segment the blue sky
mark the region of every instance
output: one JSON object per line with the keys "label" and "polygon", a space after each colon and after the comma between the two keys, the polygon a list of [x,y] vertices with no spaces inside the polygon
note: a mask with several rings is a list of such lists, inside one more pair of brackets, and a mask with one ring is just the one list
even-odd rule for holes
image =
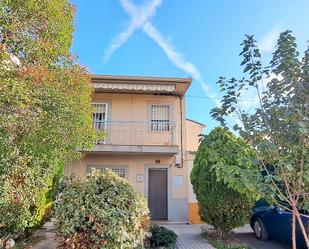
{"label": "blue sky", "polygon": [[[245,34],[254,34],[259,43],[265,62],[269,60],[279,33],[287,29],[292,30],[297,39],[300,53],[305,50],[309,36],[309,0],[252,0],[248,1],[240,0],[193,0],[95,0],[90,1],[80,0],[71,0],[76,7],[75,30],[72,49],[73,54],[78,57],[78,62],[87,67],[90,73],[103,74],[154,76],[193,77],[192,85],[187,93],[187,117],[208,124],[207,132],[218,124],[210,118],[209,112],[216,104],[220,95],[216,83],[219,76],[238,77],[242,76],[240,65],[241,59],[238,55],[241,49],[239,45],[242,41]],[[130,33],[130,28],[135,31]],[[122,39],[118,37],[122,33]],[[119,47],[115,45],[122,43]]]}

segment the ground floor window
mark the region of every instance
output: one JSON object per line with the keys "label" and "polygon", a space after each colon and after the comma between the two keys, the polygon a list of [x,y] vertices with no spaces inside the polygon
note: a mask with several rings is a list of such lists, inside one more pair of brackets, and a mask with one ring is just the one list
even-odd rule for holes
{"label": "ground floor window", "polygon": [[104,172],[102,171],[110,170],[112,171],[121,177],[126,178],[128,177],[128,167],[126,166],[111,166],[91,165],[87,167],[87,174],[91,174],[94,170],[98,170]]}

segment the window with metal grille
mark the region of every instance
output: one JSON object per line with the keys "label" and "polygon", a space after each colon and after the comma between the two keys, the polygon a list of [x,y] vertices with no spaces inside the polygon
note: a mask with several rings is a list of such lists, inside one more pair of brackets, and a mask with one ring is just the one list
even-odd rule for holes
{"label": "window with metal grille", "polygon": [[105,130],[106,126],[107,114],[107,103],[93,103],[92,105],[94,109],[93,116],[93,128],[96,130]]}
{"label": "window with metal grille", "polygon": [[154,131],[170,131],[170,105],[162,104],[152,104],[151,107],[151,114],[150,112],[151,118],[151,130]]}
{"label": "window with metal grille", "polygon": [[95,170],[103,172],[109,170],[110,170],[120,176],[120,177],[127,178],[128,170],[128,168],[123,166],[88,166],[87,171],[88,174],[90,174]]}

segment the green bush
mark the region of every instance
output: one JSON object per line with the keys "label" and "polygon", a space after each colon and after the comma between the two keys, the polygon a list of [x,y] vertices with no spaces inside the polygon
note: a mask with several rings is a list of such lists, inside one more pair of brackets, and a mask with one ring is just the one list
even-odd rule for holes
{"label": "green bush", "polygon": [[177,236],[174,231],[168,229],[164,227],[156,225],[152,225],[150,229],[151,235],[149,242],[151,247],[157,247],[174,248],[177,240]]}
{"label": "green bush", "polygon": [[222,128],[215,128],[210,134],[204,137],[198,149],[191,174],[191,180],[195,194],[196,194],[199,206],[199,211],[202,221],[212,225],[219,231],[227,233],[232,229],[247,223],[250,212],[252,201],[248,196],[231,189],[223,181],[218,179],[215,169],[217,165],[228,167],[233,164],[238,164],[244,167],[248,167],[248,162],[253,156],[252,150],[246,145],[244,141],[238,138],[231,133]]}
{"label": "green bush", "polygon": [[101,248],[112,249],[117,248],[130,249],[143,245],[149,229],[149,212],[145,198],[135,190],[129,182],[122,178],[111,172],[98,173],[97,172],[90,176],[74,180],[63,190],[62,197],[62,203],[56,211],[56,215],[58,222],[58,234],[63,239],[61,245],[64,248]]}

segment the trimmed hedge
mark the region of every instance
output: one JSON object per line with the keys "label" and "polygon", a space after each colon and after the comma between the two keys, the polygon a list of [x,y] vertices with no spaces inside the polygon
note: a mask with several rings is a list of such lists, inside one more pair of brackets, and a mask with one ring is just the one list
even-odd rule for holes
{"label": "trimmed hedge", "polygon": [[62,194],[62,203],[56,211],[56,216],[58,220],[58,234],[62,239],[61,248],[104,248],[108,249],[121,248],[135,248],[142,246],[148,233],[149,225],[149,212],[145,198],[135,190],[131,184],[126,180],[109,171],[102,173],[97,172],[90,176],[74,180],[65,188]]}
{"label": "trimmed hedge", "polygon": [[199,205],[199,211],[202,221],[212,225],[218,230],[224,233],[228,232],[234,228],[238,227],[247,223],[251,209],[252,203],[245,194],[242,194],[228,187],[223,181],[218,178],[214,169],[217,165],[229,167],[232,164],[242,164],[243,155],[250,157],[252,154],[243,141],[240,141],[236,136],[222,128],[215,128],[210,134],[204,137],[198,149],[191,174],[191,180]]}

